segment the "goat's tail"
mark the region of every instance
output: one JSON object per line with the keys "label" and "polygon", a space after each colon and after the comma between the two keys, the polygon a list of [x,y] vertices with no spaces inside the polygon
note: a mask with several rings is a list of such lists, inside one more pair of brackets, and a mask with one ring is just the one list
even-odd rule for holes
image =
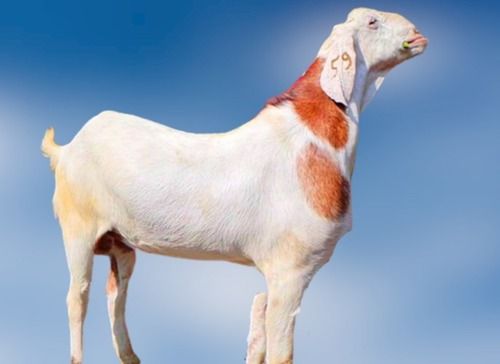
{"label": "goat's tail", "polygon": [[60,151],[61,146],[55,143],[54,136],[55,135],[54,128],[50,128],[46,130],[46,131],[42,141],[41,148],[42,154],[50,159],[50,165],[52,170],[55,170],[59,159]]}

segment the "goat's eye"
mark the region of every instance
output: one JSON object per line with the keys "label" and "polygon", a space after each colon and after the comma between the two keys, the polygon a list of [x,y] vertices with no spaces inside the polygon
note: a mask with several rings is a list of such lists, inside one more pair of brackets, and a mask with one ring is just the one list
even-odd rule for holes
{"label": "goat's eye", "polygon": [[376,18],[372,17],[369,20],[368,24],[369,28],[373,29],[377,29],[378,27],[378,20]]}

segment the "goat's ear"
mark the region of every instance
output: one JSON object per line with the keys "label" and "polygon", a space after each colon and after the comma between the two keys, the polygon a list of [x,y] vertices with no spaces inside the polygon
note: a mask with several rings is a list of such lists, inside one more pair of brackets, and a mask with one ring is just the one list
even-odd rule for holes
{"label": "goat's ear", "polygon": [[324,55],[325,61],[320,79],[320,83],[323,90],[329,97],[338,103],[342,103],[347,107],[352,95],[356,74],[356,53],[352,33],[341,28],[335,27],[329,38],[320,51],[320,55]]}

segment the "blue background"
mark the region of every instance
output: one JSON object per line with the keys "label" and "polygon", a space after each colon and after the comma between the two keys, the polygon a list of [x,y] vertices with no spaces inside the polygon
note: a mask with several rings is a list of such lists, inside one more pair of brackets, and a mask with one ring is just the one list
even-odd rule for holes
{"label": "blue background", "polygon": [[[107,108],[140,115],[181,129],[197,132],[227,131],[252,118],[269,97],[282,92],[307,68],[333,25],[343,21],[351,7],[366,6],[404,14],[431,40],[427,52],[395,69],[361,119],[361,134],[353,186],[354,230],[341,241],[331,262],[317,274],[305,296],[296,331],[296,363],[455,363],[500,363],[500,159],[500,97],[499,3],[458,1],[249,1],[209,1],[163,2],[97,1],[3,2],[0,16],[0,226],[2,234],[0,258],[0,363],[62,363],[70,361],[65,302],[68,277],[60,231],[51,211],[53,176],[38,150],[45,127],[55,126],[58,143],[67,143],[88,118]],[[145,363],[243,363],[250,303],[254,294],[264,289],[263,278],[253,269],[223,263],[186,261],[140,253],[129,293],[128,322],[135,349]],[[108,325],[104,289],[108,266],[107,258],[97,257],[86,328],[86,363],[116,363]]]}

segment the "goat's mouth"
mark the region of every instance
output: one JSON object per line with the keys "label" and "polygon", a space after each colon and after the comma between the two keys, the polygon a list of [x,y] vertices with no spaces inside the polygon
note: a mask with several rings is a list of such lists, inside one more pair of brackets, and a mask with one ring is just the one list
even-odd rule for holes
{"label": "goat's mouth", "polygon": [[408,40],[403,42],[403,48],[406,49],[420,48],[423,49],[427,46],[428,42],[427,38],[422,35],[418,34],[418,35]]}

